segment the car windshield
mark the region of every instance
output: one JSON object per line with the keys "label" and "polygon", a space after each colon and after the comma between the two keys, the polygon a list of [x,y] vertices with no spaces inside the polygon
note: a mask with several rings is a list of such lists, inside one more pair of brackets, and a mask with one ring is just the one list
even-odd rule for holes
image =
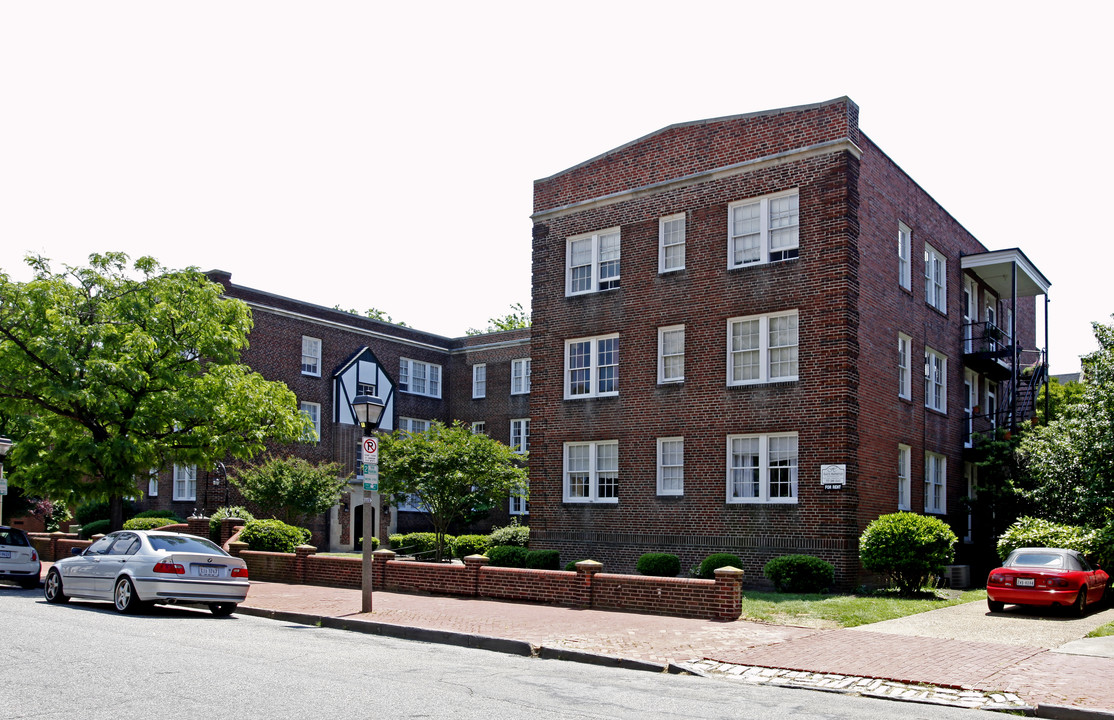
{"label": "car windshield", "polygon": [[1017,553],[1006,565],[1011,566],[1038,567],[1044,568],[1057,569],[1065,567],[1064,555],[1054,553],[1043,553],[1032,552],[1028,553]]}
{"label": "car windshield", "polygon": [[202,538],[185,535],[149,535],[148,538],[150,543],[155,550],[159,550],[175,552],[189,552],[211,554],[228,555],[220,547],[209,541]]}
{"label": "car windshield", "polygon": [[14,529],[0,529],[0,545],[15,546],[23,547],[28,546],[28,541],[26,536],[22,531]]}

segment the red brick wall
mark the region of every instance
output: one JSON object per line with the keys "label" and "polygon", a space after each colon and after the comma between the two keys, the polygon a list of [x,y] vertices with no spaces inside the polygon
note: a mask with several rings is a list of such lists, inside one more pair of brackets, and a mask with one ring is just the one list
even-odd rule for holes
{"label": "red brick wall", "polygon": [[483,567],[479,574],[479,596],[498,599],[533,602],[558,605],[581,605],[578,587],[578,575],[574,572],[497,567]]}
{"label": "red brick wall", "polygon": [[[297,578],[295,570],[295,554],[244,550],[239,553],[239,557],[247,563],[250,579],[254,580],[272,582],[289,582],[291,578]],[[298,578],[298,583],[302,580]]]}
{"label": "red brick wall", "polygon": [[304,580],[305,584],[333,587],[341,587],[358,589],[362,587],[362,559],[358,558],[311,555],[306,560],[306,576]]}

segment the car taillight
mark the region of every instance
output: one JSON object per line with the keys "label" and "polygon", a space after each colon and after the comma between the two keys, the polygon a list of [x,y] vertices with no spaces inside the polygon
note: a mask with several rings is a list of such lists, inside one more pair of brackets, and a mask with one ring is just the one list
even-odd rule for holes
{"label": "car taillight", "polygon": [[1069,586],[1069,582],[1063,578],[1050,578],[1046,581],[1048,586],[1053,587],[1065,588]]}
{"label": "car taillight", "polygon": [[34,562],[38,560],[37,552],[33,549],[32,550],[31,557],[31,561]]}
{"label": "car taillight", "polygon": [[988,584],[997,585],[1007,585],[1008,576],[1001,574],[991,574],[988,580]]}
{"label": "car taillight", "polygon": [[157,573],[180,574],[185,574],[184,566],[176,563],[160,562],[153,567],[153,571]]}
{"label": "car taillight", "polygon": [[231,577],[237,577],[248,578],[249,575],[248,568],[244,567],[245,568],[233,568],[231,573]]}

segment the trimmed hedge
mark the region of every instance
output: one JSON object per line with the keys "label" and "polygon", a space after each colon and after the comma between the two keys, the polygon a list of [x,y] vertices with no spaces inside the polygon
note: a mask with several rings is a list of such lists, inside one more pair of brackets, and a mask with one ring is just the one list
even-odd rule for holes
{"label": "trimmed hedge", "polygon": [[951,563],[954,557],[954,546],[958,539],[947,524],[940,519],[909,512],[900,512],[881,516],[870,523],[860,537],[860,559],[867,570],[883,574],[890,586],[898,589],[902,594],[911,595],[928,585],[931,579],[942,574],[945,566]]}
{"label": "trimmed hedge", "polygon": [[1077,526],[1063,524],[1033,517],[1020,517],[999,537],[996,550],[1003,561],[1014,549],[1025,547],[1050,547],[1076,550],[1085,555],[1093,554],[1095,550],[1096,531]]}
{"label": "trimmed hedge", "polygon": [[140,512],[134,515],[132,519],[141,518],[164,518],[169,520],[168,524],[180,524],[185,523],[185,520],[178,516],[173,510],[167,509],[153,509]]}
{"label": "trimmed hedge", "polygon": [[517,546],[507,546],[495,546],[488,549],[486,555],[489,560],[489,566],[500,567],[506,567],[525,568],[528,551],[525,548]]}
{"label": "trimmed hedge", "polygon": [[90,539],[93,535],[106,534],[109,532],[110,523],[110,519],[99,519],[88,522],[82,525],[79,534],[80,539]]}
{"label": "trimmed hedge", "polygon": [[763,568],[763,574],[773,582],[778,592],[791,593],[820,593],[830,588],[834,580],[834,567],[829,563],[817,557],[801,554],[792,554],[771,559]]}
{"label": "trimmed hedge", "polygon": [[136,517],[129,520],[124,523],[122,529],[127,530],[150,530],[160,528],[169,525],[177,524],[173,518],[162,516],[154,516],[150,517]]}
{"label": "trimmed hedge", "polygon": [[462,535],[454,538],[451,544],[452,556],[456,558],[463,558],[472,555],[483,555],[490,545],[490,537],[487,535]]}
{"label": "trimmed hedge", "polygon": [[500,528],[494,529],[490,535],[490,546],[510,546],[527,547],[529,542],[529,526],[519,525],[515,518],[510,525]]}
{"label": "trimmed hedge", "polygon": [[247,521],[239,540],[248,544],[251,550],[291,553],[295,552],[297,546],[308,543],[311,537],[311,532],[307,529],[289,525],[276,519]]}
{"label": "trimmed hedge", "polygon": [[705,579],[715,579],[714,571],[719,568],[730,566],[742,570],[743,568],[743,560],[734,554],[726,553],[715,553],[705,558],[701,563],[695,574],[698,578]]}
{"label": "trimmed hedge", "polygon": [[643,575],[661,577],[675,577],[680,573],[681,567],[679,556],[667,553],[652,552],[641,555],[636,564],[637,571]]}
{"label": "trimmed hedge", "polygon": [[525,560],[525,567],[529,569],[556,570],[560,570],[560,554],[558,550],[540,550],[529,550],[526,555]]}
{"label": "trimmed hedge", "polygon": [[[399,536],[391,535],[390,540],[392,549],[402,549],[411,554],[418,555],[422,554],[429,555],[436,551],[436,533],[428,532],[415,532]],[[444,537],[443,555],[450,555],[452,551],[454,536],[447,534]],[[396,546],[396,536],[399,540]]]}
{"label": "trimmed hedge", "polygon": [[256,519],[253,514],[244,507],[240,506],[227,506],[219,508],[212,513],[209,518],[209,525],[210,539],[214,542],[219,542],[220,530],[220,526],[223,520],[229,518],[240,518],[246,522],[251,521]]}

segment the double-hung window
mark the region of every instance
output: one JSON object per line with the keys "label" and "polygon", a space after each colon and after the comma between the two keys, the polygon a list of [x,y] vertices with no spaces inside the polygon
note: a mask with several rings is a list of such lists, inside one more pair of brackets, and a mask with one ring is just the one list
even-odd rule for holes
{"label": "double-hung window", "polygon": [[613,441],[566,443],[564,444],[563,498],[564,502],[577,503],[617,503],[618,467],[618,441]]}
{"label": "double-hung window", "polygon": [[473,399],[478,399],[486,397],[486,364],[478,364],[473,365],[472,392]]}
{"label": "double-hung window", "polygon": [[997,392],[997,383],[987,381],[986,390],[985,412],[992,427],[996,428],[998,423]]}
{"label": "double-hung window", "polygon": [[734,268],[796,258],[799,253],[799,197],[797,189],[787,192],[733,203],[728,206],[728,268]]}
{"label": "double-hung window", "polygon": [[302,338],[302,351],[301,370],[302,374],[319,377],[321,373],[320,369],[321,363],[321,339],[304,336]]}
{"label": "double-hung window", "polygon": [[157,497],[159,492],[159,474],[157,470],[154,470],[149,473],[148,486],[148,497]]}
{"label": "double-hung window", "polygon": [[909,445],[899,444],[898,447],[897,480],[897,509],[906,511],[911,509],[911,477],[910,473],[911,463],[911,449]]}
{"label": "double-hung window", "polygon": [[911,238],[912,232],[910,228],[903,223],[899,222],[898,235],[898,254],[899,286],[907,290],[911,290]]}
{"label": "double-hung window", "polygon": [[530,390],[531,358],[520,358],[512,360],[511,365],[511,394],[528,394]]}
{"label": "double-hung window", "polygon": [[684,488],[684,437],[669,437],[667,438],[659,438],[657,442],[657,495],[682,495]]}
{"label": "double-hung window", "polygon": [[305,442],[319,442],[321,435],[321,405],[317,403],[302,401],[300,404],[300,410],[302,414],[308,418],[312,425],[300,439]]}
{"label": "double-hung window", "polygon": [[727,437],[727,503],[797,503],[798,457],[798,438],[796,432],[765,435],[732,435]]}
{"label": "double-hung window", "polygon": [[405,358],[400,358],[400,367],[398,385],[400,391],[436,398],[441,398],[441,365]]}
{"label": "double-hung window", "polygon": [[414,434],[427,432],[430,426],[430,421],[426,420],[404,417],[399,417],[399,428],[400,430]]}
{"label": "double-hung window", "polygon": [[946,287],[946,258],[932,247],[926,243],[924,253],[924,267],[926,302],[940,312],[946,314],[947,310]]}
{"label": "double-hung window", "polygon": [[944,413],[947,409],[947,358],[926,345],[924,372],[925,407]]}
{"label": "double-hung window", "polygon": [[798,380],[798,311],[793,311],[768,315],[733,318],[727,321],[727,385],[740,385]]}
{"label": "double-hung window", "polygon": [[196,485],[197,481],[196,470],[196,466],[192,465],[174,465],[173,486],[173,500],[178,501],[194,501],[196,498]]}
{"label": "double-hung window", "polygon": [[529,503],[527,499],[528,495],[528,485],[524,492],[520,494],[516,494],[512,493],[509,498],[509,515],[529,515]]}
{"label": "double-hung window", "polygon": [[664,273],[684,269],[685,265],[685,245],[686,241],[685,232],[685,212],[665,217],[659,219],[659,273]]}
{"label": "double-hung window", "polygon": [[472,433],[478,435],[486,433],[486,421],[476,421],[471,423],[471,429]]}
{"label": "double-hung window", "polygon": [[925,452],[925,513],[946,513],[946,457],[937,453]]}
{"label": "double-hung window", "polygon": [[668,326],[658,329],[658,384],[683,382],[684,378],[685,343],[685,330],[684,325]]}
{"label": "double-hung window", "polygon": [[513,452],[518,453],[529,453],[529,438],[530,418],[522,418],[510,420],[510,441],[509,445]]}
{"label": "double-hung window", "polygon": [[597,292],[618,288],[620,280],[620,228],[612,228],[604,231],[569,238],[567,242],[566,283],[566,296]]}
{"label": "double-hung window", "polygon": [[899,397],[907,400],[911,399],[911,337],[899,333],[898,340],[898,375]]}
{"label": "double-hung window", "polygon": [[571,399],[612,396],[618,395],[619,365],[619,334],[569,340],[565,342],[564,398]]}

